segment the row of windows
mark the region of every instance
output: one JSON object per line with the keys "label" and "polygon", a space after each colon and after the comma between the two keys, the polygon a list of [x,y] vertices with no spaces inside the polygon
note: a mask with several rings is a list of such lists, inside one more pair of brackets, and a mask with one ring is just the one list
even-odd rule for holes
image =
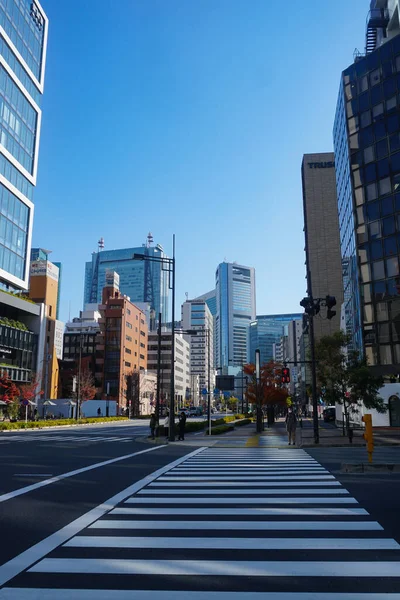
{"label": "row of windows", "polygon": [[4,186],[0,183],[0,213],[10,221],[24,231],[28,231],[29,208],[11,192]]}
{"label": "row of windows", "polygon": [[38,106],[40,106],[41,94],[35,85],[32,80],[16,57],[2,37],[0,37],[0,54],[5,60],[17,77],[22,84]]}
{"label": "row of windows", "polygon": [[361,148],[367,147],[389,135],[397,133],[399,129],[399,114],[395,114],[389,115],[370,126],[365,128],[360,131],[349,136],[350,151],[353,153],[357,151]]}
{"label": "row of windows", "polygon": [[9,181],[25,196],[32,201],[33,199],[33,191],[34,187],[6,157],[2,154],[0,154],[0,173]]}
{"label": "row of windows", "polygon": [[[0,7],[0,23],[37,79],[40,79],[40,68],[42,57],[42,48],[44,32],[43,22],[43,18],[40,14],[34,2],[23,0],[1,0]],[[39,19],[43,24],[40,28],[36,19],[34,19],[31,13],[32,8],[38,13]]]}

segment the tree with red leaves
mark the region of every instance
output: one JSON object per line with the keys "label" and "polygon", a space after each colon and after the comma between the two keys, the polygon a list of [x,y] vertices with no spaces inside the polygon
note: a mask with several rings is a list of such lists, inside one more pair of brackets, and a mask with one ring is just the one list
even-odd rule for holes
{"label": "tree with red leaves", "polygon": [[258,387],[256,380],[256,369],[255,364],[250,364],[244,365],[244,373],[251,377],[247,387],[247,396],[250,402],[257,404],[257,410],[259,414],[262,409],[262,405],[266,407],[268,415],[268,420],[273,422],[274,418],[274,410],[276,406],[285,406],[288,393],[286,389],[281,387],[280,373],[283,366],[274,361],[270,361],[261,366],[260,371],[260,381]]}
{"label": "tree with red leaves", "polygon": [[19,402],[20,394],[20,390],[10,378],[7,372],[3,369],[0,376],[0,397],[3,401],[7,403],[7,411],[10,419],[14,420],[18,420],[20,406]]}

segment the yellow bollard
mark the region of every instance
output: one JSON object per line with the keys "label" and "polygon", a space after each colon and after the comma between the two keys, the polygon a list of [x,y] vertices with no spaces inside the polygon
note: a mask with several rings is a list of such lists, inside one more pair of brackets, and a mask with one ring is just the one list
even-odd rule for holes
{"label": "yellow bollard", "polygon": [[374,448],[373,434],[372,423],[372,416],[369,414],[367,414],[362,417],[362,420],[365,424],[365,432],[363,436],[366,441],[367,450],[368,454],[368,459],[369,463],[372,463],[372,455]]}

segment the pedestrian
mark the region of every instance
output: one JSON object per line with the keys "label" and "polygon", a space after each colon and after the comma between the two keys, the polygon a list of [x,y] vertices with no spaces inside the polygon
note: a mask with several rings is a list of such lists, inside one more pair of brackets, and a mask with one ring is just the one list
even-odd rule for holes
{"label": "pedestrian", "polygon": [[34,420],[35,421],[39,420],[38,419],[38,411],[36,407],[33,412]]}
{"label": "pedestrian", "polygon": [[186,418],[186,413],[183,411],[182,411],[179,418],[179,434],[178,441],[184,441],[185,427],[187,416]]}
{"label": "pedestrian", "polygon": [[295,443],[297,420],[295,413],[294,413],[292,408],[289,408],[286,417],[285,422],[286,420],[286,426],[288,434],[288,445],[295,444]]}
{"label": "pedestrian", "polygon": [[165,437],[168,437],[169,427],[169,414],[167,411],[166,416],[164,422],[164,431]]}
{"label": "pedestrian", "polygon": [[101,408],[99,407],[97,411],[97,416],[100,417],[101,417]]}
{"label": "pedestrian", "polygon": [[150,419],[150,424],[151,438],[154,439],[155,439],[155,431],[157,424],[155,413],[152,413]]}

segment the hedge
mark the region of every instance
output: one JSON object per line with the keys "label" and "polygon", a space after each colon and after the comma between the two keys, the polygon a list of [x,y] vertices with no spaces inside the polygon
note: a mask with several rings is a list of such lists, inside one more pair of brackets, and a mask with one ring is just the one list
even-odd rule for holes
{"label": "hedge", "polygon": [[219,435],[225,433],[229,431],[233,431],[234,430],[234,426],[232,425],[221,425],[211,429],[211,435]]}
{"label": "hedge", "polygon": [[240,426],[247,425],[253,422],[251,421],[253,420],[246,418],[245,418],[235,423],[235,426]]}
{"label": "hedge", "polygon": [[38,421],[30,421],[26,422],[22,421],[16,422],[0,422],[0,431],[22,429],[36,429],[56,426],[79,425],[95,423],[96,424],[114,421],[125,421],[129,419],[126,417],[108,417],[106,420],[97,418],[82,418],[77,421],[74,419],[57,419]]}

